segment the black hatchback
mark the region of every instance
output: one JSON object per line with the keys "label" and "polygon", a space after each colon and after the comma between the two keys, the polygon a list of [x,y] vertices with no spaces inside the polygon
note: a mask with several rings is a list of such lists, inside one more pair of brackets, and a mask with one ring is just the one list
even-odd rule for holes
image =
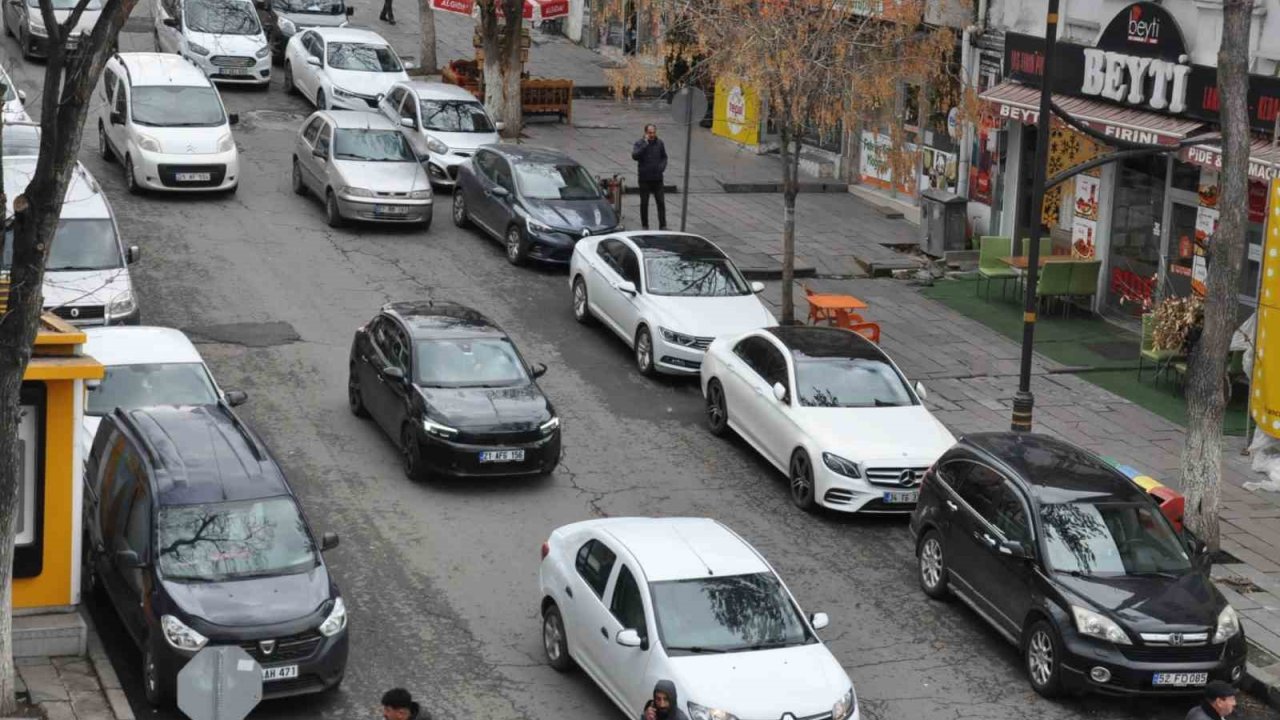
{"label": "black hatchback", "polygon": [[349,360],[348,398],[351,411],[359,417],[372,417],[400,447],[405,475],[416,481],[435,475],[458,477],[544,475],[555,469],[560,456],[560,420],[535,380],[546,372],[546,365],[528,365],[505,333],[481,313],[452,302],[391,302],[355,333]]}
{"label": "black hatchback", "polygon": [[1245,667],[1246,643],[1239,617],[1208,577],[1205,547],[1188,533],[1178,533],[1151,496],[1106,461],[1079,447],[1041,434],[985,433],[965,436],[926,472],[910,527],[915,539],[923,592],[937,600],[954,594],[1020,649],[1032,688],[1046,697],[1070,691],[1155,695],[1200,693],[1209,680],[1239,681]]}

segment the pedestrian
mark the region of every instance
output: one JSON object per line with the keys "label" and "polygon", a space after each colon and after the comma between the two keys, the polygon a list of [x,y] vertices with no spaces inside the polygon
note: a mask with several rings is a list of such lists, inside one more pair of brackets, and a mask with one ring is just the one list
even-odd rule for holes
{"label": "pedestrian", "polygon": [[1186,720],[1222,720],[1234,712],[1237,702],[1237,689],[1228,683],[1220,680],[1215,680],[1208,683],[1205,688],[1202,702],[1187,713]]}
{"label": "pedestrian", "polygon": [[644,136],[634,144],[632,158],[638,162],[638,183],[641,201],[640,207],[641,223],[644,229],[649,229],[648,214],[649,196],[653,195],[657,208],[659,228],[663,230],[667,229],[663,183],[663,174],[666,168],[668,158],[663,141],[657,137],[657,130],[655,124],[647,124],[644,129]]}
{"label": "pedestrian", "polygon": [[413,700],[411,694],[405,688],[394,688],[384,693],[381,700],[383,720],[431,720],[430,714],[420,708],[419,704]]}
{"label": "pedestrian", "polygon": [[652,700],[647,702],[643,711],[641,720],[688,720],[687,716],[678,706],[677,695],[674,683],[669,680],[660,680],[655,684]]}
{"label": "pedestrian", "polygon": [[379,19],[392,25],[396,25],[393,9],[393,0],[384,0],[382,10]]}

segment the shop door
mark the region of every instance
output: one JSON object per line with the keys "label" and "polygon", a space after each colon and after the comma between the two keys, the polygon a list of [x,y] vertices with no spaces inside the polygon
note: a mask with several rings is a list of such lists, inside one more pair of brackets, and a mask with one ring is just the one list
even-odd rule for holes
{"label": "shop door", "polygon": [[1164,205],[1167,160],[1163,158],[1136,158],[1123,161],[1116,166],[1114,202],[1107,248],[1108,258],[1107,306],[1125,313],[1140,314],[1143,299],[1151,294],[1152,280],[1158,274],[1161,257],[1161,221]]}
{"label": "shop door", "polygon": [[[1166,283],[1162,297],[1186,297],[1191,295],[1192,276],[1196,260],[1197,217],[1199,210],[1195,199],[1174,197],[1171,203],[1166,260]],[[1200,237],[1202,243],[1205,237]]]}

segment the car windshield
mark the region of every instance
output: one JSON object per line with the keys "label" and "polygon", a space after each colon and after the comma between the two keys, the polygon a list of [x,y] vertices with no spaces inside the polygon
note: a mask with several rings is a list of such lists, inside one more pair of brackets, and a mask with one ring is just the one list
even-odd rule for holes
{"label": "car windshield", "polygon": [[444,339],[419,342],[417,346],[417,383],[430,387],[502,387],[524,385],[530,381],[522,361],[507,338],[472,338],[468,339]]}
{"label": "car windshield", "polygon": [[595,199],[601,197],[601,191],[588,172],[582,166],[572,163],[518,162],[513,166],[523,197],[533,199],[549,199],[572,200]]}
{"label": "car windshield", "polygon": [[32,125],[24,125],[4,124],[2,132],[3,157],[26,156],[38,156],[40,143],[39,129]]}
{"label": "car windshield", "polygon": [[321,14],[340,15],[345,12],[345,6],[342,0],[274,0],[273,6],[277,10],[289,13],[310,14]]}
{"label": "car windshield", "polygon": [[[63,220],[58,225],[46,265],[46,271],[88,271],[122,268],[124,264],[114,225],[110,219],[86,219],[82,220]],[[12,261],[12,228],[6,231],[3,259],[3,267],[8,268]]]}
{"label": "car windshield", "polygon": [[17,95],[12,82],[7,74],[0,68],[0,83],[2,83],[4,87],[3,94],[3,101],[7,103],[17,98]]}
{"label": "car windshield", "polygon": [[341,160],[376,162],[415,162],[416,158],[412,149],[401,133],[394,130],[368,130],[338,129],[335,134],[333,154],[334,159]]}
{"label": "car windshield", "polygon": [[249,3],[238,0],[185,0],[183,7],[187,27],[193,31],[214,34],[241,35],[257,35],[261,30],[256,13],[251,10]]}
{"label": "car windshield", "polygon": [[656,295],[696,297],[716,297],[752,295],[750,288],[734,266],[725,258],[696,257],[662,254],[651,256],[646,254],[645,263],[647,292]]}
{"label": "car windshield", "polygon": [[494,128],[482,104],[474,101],[434,100],[425,99],[420,101],[420,109],[424,129],[442,132],[460,132],[489,133],[494,132]]}
{"label": "car windshield", "polygon": [[286,496],[257,500],[162,507],[158,516],[159,570],[166,580],[219,581],[256,576],[280,575],[304,572],[314,567],[319,560],[308,529],[294,501]]}
{"label": "car windshield", "polygon": [[776,578],[770,572],[730,576],[698,578],[687,580],[656,582],[650,585],[659,634],[664,648],[673,654],[751,650],[807,644],[815,641],[801,615]]}
{"label": "car windshield", "polygon": [[[73,10],[77,5],[79,0],[51,0],[52,9],[57,10]],[[84,9],[91,11],[96,11],[101,10],[103,6],[101,0],[89,0]],[[27,0],[27,6],[33,8],[39,8],[39,0]]]}
{"label": "car windshield", "polygon": [[797,396],[801,405],[809,407],[884,407],[912,405],[916,402],[905,381],[892,365],[878,358],[849,357],[816,357],[793,353],[796,370]]}
{"label": "car windshield", "polygon": [[341,70],[376,72],[399,72],[403,69],[399,60],[389,46],[381,45],[335,42],[328,43],[327,62],[329,67]]}
{"label": "car windshield", "polygon": [[1069,503],[1041,505],[1048,565],[1057,572],[1104,576],[1183,574],[1191,569],[1190,560],[1176,533],[1156,507],[1142,502],[1081,501]]}
{"label": "car windshield", "polygon": [[104,377],[98,387],[89,392],[85,414],[93,416],[103,416],[118,408],[125,410],[161,405],[198,405],[211,404],[217,402],[217,393],[202,363],[155,363],[150,364],[116,365],[106,367]]}
{"label": "car windshield", "polygon": [[133,122],[141,125],[163,127],[217,127],[227,121],[216,90],[210,86],[199,87],[191,86],[134,86],[132,94]]}

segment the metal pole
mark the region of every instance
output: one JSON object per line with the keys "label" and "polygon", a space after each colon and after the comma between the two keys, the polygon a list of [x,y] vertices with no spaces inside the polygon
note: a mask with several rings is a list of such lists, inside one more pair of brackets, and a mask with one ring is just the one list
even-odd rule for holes
{"label": "metal pole", "polygon": [[1030,387],[1032,358],[1037,306],[1036,290],[1038,279],[1041,220],[1052,117],[1051,103],[1054,53],[1057,32],[1059,0],[1049,0],[1046,18],[1045,42],[1036,152],[1034,160],[1029,243],[1027,254],[1027,277],[1024,308],[1024,319],[1018,392],[1014,396],[1011,426],[1012,431],[1030,432],[1032,428],[1034,397]]}
{"label": "metal pole", "polygon": [[691,159],[691,146],[692,128],[694,121],[692,110],[693,93],[687,85],[680,93],[685,104],[686,126],[686,132],[684,152],[685,156],[685,163],[683,177],[683,183],[680,189],[681,195],[681,212],[680,231],[684,233],[686,229]]}

